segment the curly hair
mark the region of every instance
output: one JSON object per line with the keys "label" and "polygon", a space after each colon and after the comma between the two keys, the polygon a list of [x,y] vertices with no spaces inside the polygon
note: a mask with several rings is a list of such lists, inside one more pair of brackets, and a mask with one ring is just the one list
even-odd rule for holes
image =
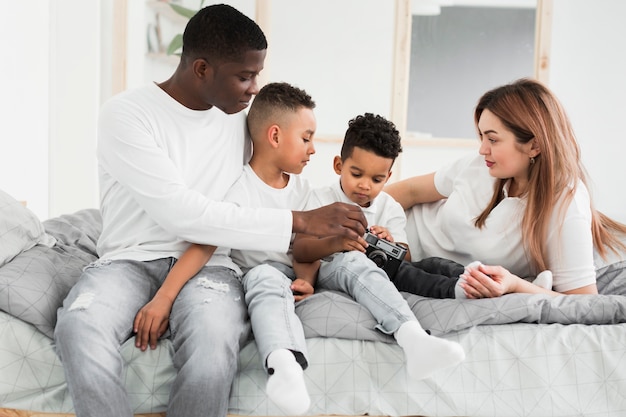
{"label": "curly hair", "polygon": [[402,151],[401,140],[400,134],[396,127],[392,122],[381,116],[370,113],[366,113],[356,117],[349,121],[341,150],[341,159],[344,161],[352,155],[353,150],[357,147],[374,153],[379,156],[395,160]]}
{"label": "curly hair", "polygon": [[239,59],[249,50],[267,50],[267,40],[261,28],[251,19],[231,6],[223,4],[217,4],[205,7],[198,11],[188,22],[183,33],[183,41],[182,58],[197,58],[201,57],[211,62],[219,63],[226,60],[235,61]]}
{"label": "curly hair", "polygon": [[248,127],[253,136],[257,129],[262,127],[263,123],[268,120],[274,120],[278,118],[281,113],[291,112],[295,112],[302,108],[314,109],[316,104],[307,92],[286,82],[275,82],[268,84],[261,88],[259,92],[254,99],[248,113]]}

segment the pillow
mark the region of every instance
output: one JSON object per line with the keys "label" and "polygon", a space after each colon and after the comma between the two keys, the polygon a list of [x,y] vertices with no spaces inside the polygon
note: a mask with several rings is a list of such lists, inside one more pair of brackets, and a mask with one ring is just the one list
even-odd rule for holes
{"label": "pillow", "polygon": [[46,233],[42,224],[36,216],[36,215],[4,191],[0,190],[0,267],[8,262],[20,253],[33,247],[37,244],[41,244],[50,247],[54,245],[55,239]]}
{"label": "pillow", "polygon": [[84,267],[97,259],[96,244],[101,228],[101,220],[99,211],[95,209],[87,209],[74,213],[43,221],[43,227],[48,234],[56,238],[56,243],[51,247],[39,244],[21,252],[6,264],[0,267],[0,309],[17,318],[33,326],[52,339],[58,309],[71,288],[79,278]]}

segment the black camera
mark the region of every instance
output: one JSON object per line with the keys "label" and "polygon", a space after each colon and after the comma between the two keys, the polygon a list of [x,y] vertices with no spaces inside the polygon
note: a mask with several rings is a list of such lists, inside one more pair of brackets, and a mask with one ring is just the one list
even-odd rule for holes
{"label": "black camera", "polygon": [[407,252],[407,249],[401,246],[383,239],[380,239],[375,235],[369,232],[367,232],[364,237],[369,246],[366,249],[366,256],[374,262],[379,267],[385,271],[389,278],[393,278],[405,256]]}

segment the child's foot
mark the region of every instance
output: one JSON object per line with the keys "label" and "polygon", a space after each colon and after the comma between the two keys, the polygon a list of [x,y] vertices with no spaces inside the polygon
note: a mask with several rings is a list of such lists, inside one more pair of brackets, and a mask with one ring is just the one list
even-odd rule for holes
{"label": "child's foot", "polygon": [[[462,287],[461,284],[465,282],[465,277],[464,279],[462,274],[458,280],[455,287],[455,298],[458,299],[466,299],[467,297],[465,293],[465,291]],[[477,268],[481,265],[481,261],[473,261],[465,267],[465,271],[466,273],[469,268]]]}
{"label": "child's foot", "polygon": [[267,361],[269,376],[266,388],[266,393],[270,399],[284,411],[288,415],[300,415],[305,413],[309,409],[310,403],[310,398],[305,383],[302,368],[295,358],[294,354],[290,351],[286,349],[279,349],[271,352],[268,356]]}
{"label": "child's foot", "polygon": [[550,290],[552,289],[553,280],[553,276],[550,270],[546,270],[537,275],[537,276],[534,281],[532,281],[533,284],[545,289]]}
{"label": "child's foot", "polygon": [[460,344],[433,336],[426,333],[417,321],[410,321],[402,324],[395,334],[396,339],[398,343],[403,349],[405,353],[407,370],[408,375],[414,379],[418,380],[430,377],[436,371],[457,365],[465,359],[465,353],[463,348]]}

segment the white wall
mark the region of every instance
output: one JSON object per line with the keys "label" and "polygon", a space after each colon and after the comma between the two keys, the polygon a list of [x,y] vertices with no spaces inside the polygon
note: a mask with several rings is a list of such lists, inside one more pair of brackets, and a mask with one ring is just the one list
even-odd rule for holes
{"label": "white wall", "polygon": [[28,207],[42,219],[88,207],[97,207],[97,182],[95,154],[95,125],[99,102],[100,76],[100,1],[65,0],[56,2],[45,0],[4,2],[0,20],[0,36],[3,40],[3,59],[0,68],[0,76],[4,83],[1,97],[0,188],[20,200],[27,201]]}
{"label": "white wall", "polygon": [[549,85],[560,98],[573,123],[582,151],[582,157],[592,181],[593,194],[597,208],[614,218],[626,223],[626,129],[624,125],[626,118],[626,27],[623,22],[626,17],[626,2],[619,0],[554,0],[554,10],[552,42],[552,55]]}
{"label": "white wall", "polygon": [[[6,42],[0,74],[6,83],[1,97],[0,188],[23,200],[43,219],[98,204],[95,147],[97,108],[110,92],[111,20],[112,0],[65,0],[57,2],[36,0],[28,2],[8,2],[0,15],[0,37],[14,41]],[[340,2],[320,0],[311,3],[273,0],[268,31],[270,43],[265,76],[267,81],[287,80],[308,90],[318,103],[317,115],[320,136],[341,136],[349,118],[366,111],[389,116],[392,66],[393,3],[386,0],[347,0]],[[625,204],[621,192],[626,166],[622,161],[624,133],[620,123],[625,115],[626,30],[622,24],[626,3],[620,0],[555,0],[550,84],[561,98],[577,130],[585,161],[595,186],[594,191],[598,208],[625,222]],[[395,169],[395,179],[432,171],[448,161],[477,150],[475,144],[456,148],[445,143],[425,145],[406,144],[404,154]],[[133,62],[144,62],[145,19],[134,14],[129,20],[129,87],[147,81],[145,68],[137,69]],[[334,179],[329,162],[339,149],[339,143],[317,143],[318,153],[305,172],[317,186]],[[166,68],[160,74],[147,76],[161,82],[173,69]],[[131,10],[144,1],[128,1]]]}
{"label": "white wall", "polygon": [[0,188],[20,200],[28,201],[28,206],[39,215],[47,215],[48,203],[48,164],[49,102],[49,55],[50,13],[48,0],[4,2],[0,16],[0,39],[3,39],[2,62],[0,66],[0,78],[3,82],[2,94],[0,94],[0,183]]}

